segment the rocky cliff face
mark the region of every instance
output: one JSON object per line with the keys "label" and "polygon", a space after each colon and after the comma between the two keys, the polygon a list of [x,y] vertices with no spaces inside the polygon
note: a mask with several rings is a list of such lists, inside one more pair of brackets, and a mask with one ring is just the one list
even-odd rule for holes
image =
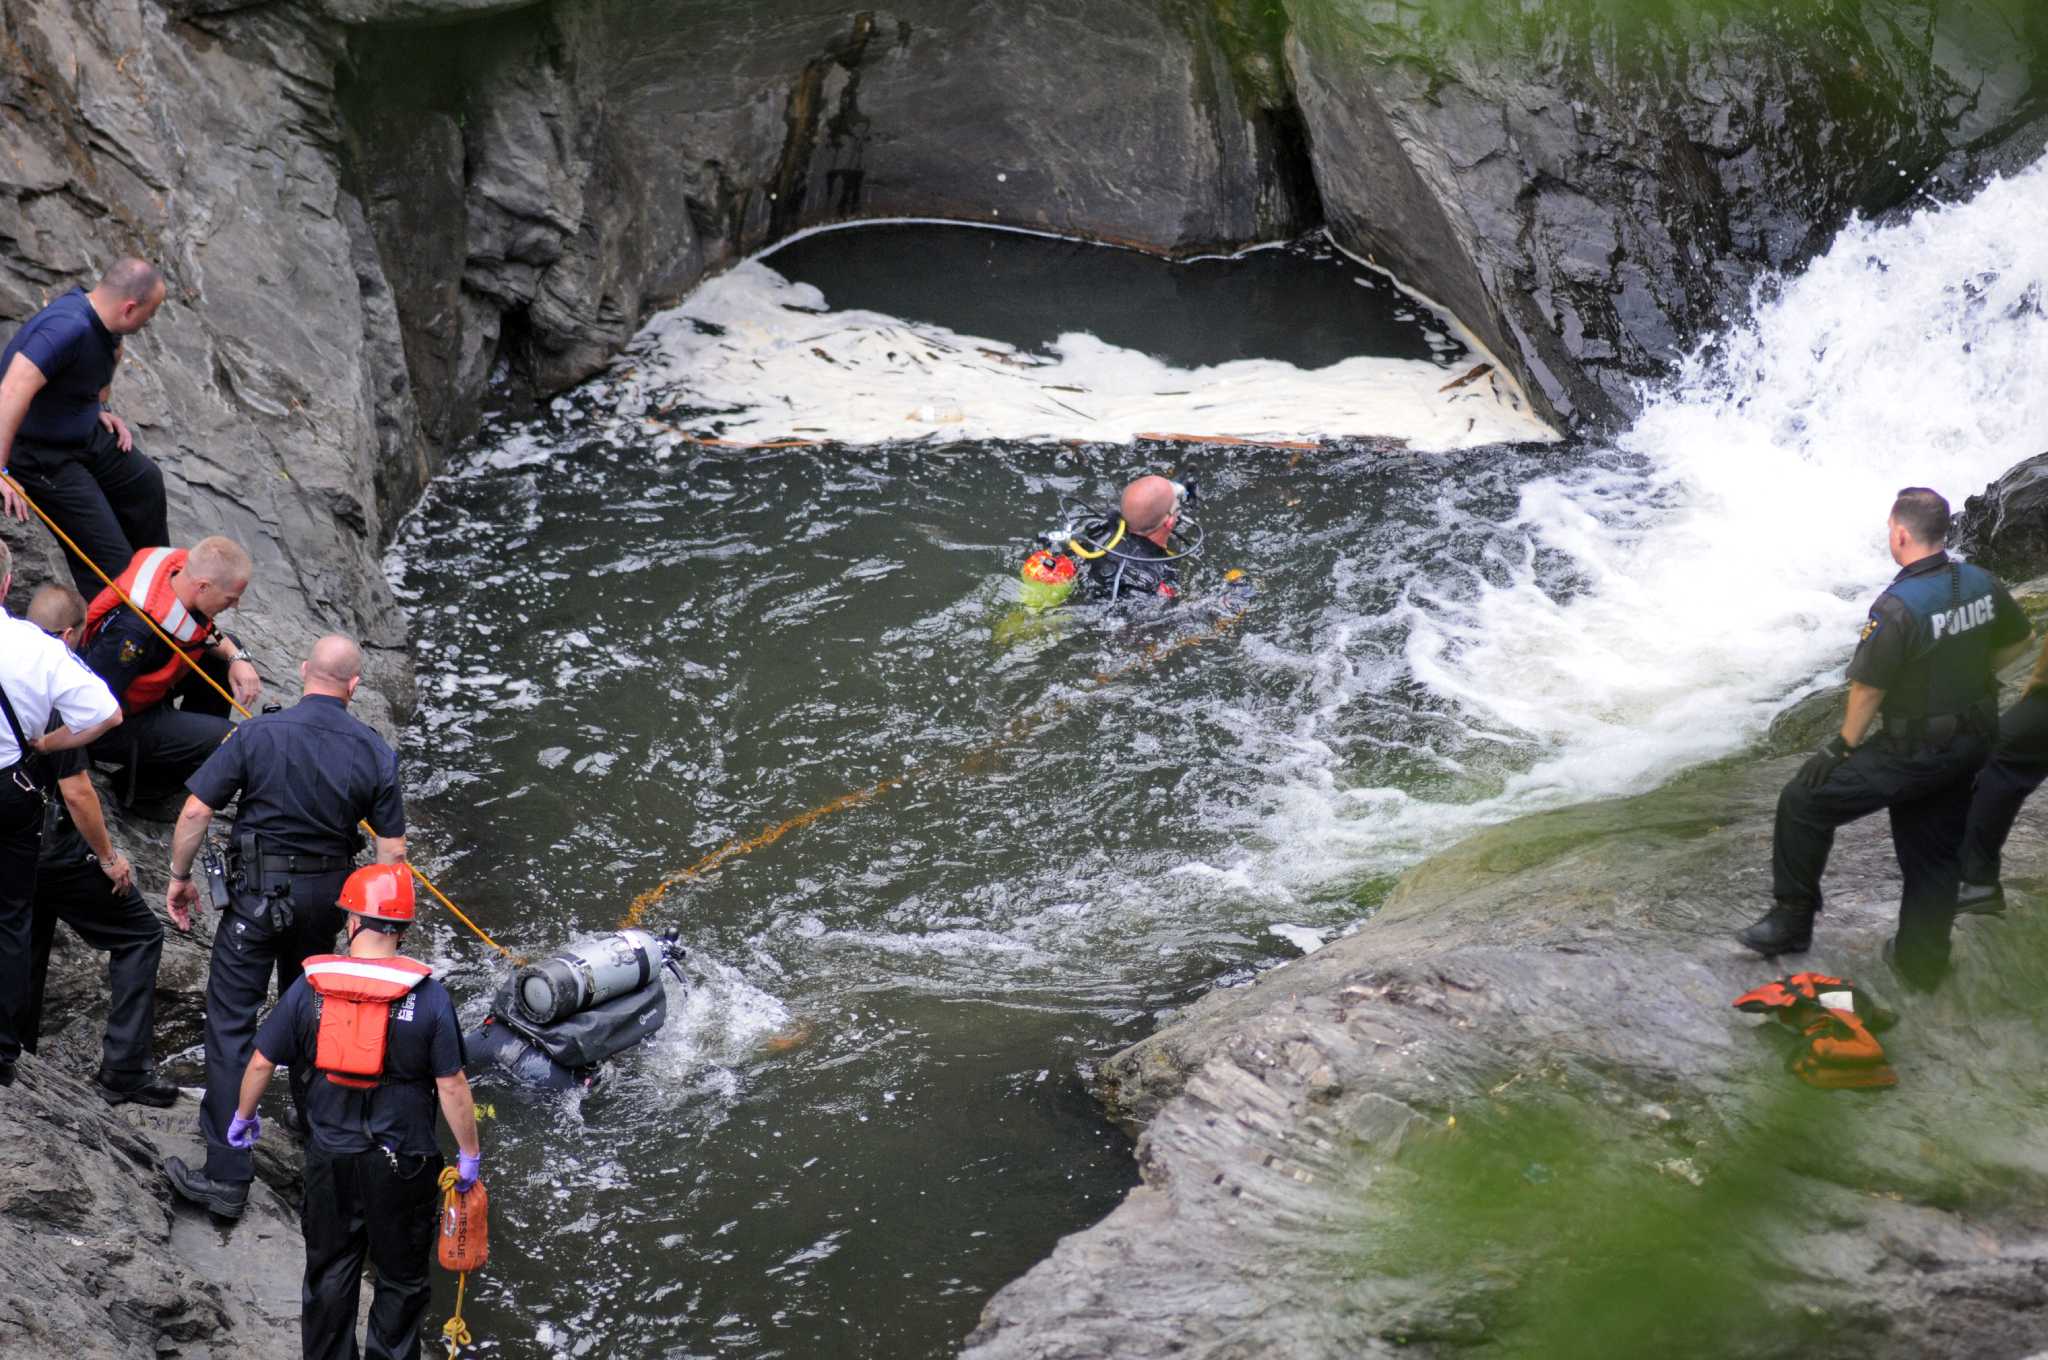
{"label": "rocky cliff face", "polygon": [[[2047,1141],[2028,1112],[2042,1096],[2040,987],[2048,977],[2048,821],[2033,807],[2007,849],[2012,915],[1960,921],[1953,979],[1931,999],[1902,992],[1878,953],[1895,920],[1898,876],[1881,818],[1854,825],[1837,840],[1814,952],[1768,965],[1731,939],[1767,903],[1771,811],[1798,758],[1732,760],[1650,795],[1530,817],[1481,834],[1417,869],[1364,928],[1243,988],[1217,992],[1104,1067],[1100,1092],[1118,1116],[1140,1126],[1141,1184],[1118,1210],[991,1300],[965,1354],[977,1360],[1066,1357],[1338,1357],[1457,1354],[2034,1355],[2048,1331]],[[1814,1091],[1785,1071],[1789,1032],[1731,1009],[1732,998],[1773,977],[1811,967],[1865,984],[1902,1015],[1883,1039],[1900,1084],[1880,1093]],[[1786,724],[1784,749],[1808,745],[1818,709]]]}
{"label": "rocky cliff face", "polygon": [[189,1211],[174,1211],[157,1166],[165,1155],[204,1156],[193,1133],[197,1093],[189,1093],[171,1110],[108,1109],[88,1085],[48,1064],[29,1060],[15,1086],[0,1092],[0,1311],[0,1356],[23,1357],[64,1355],[99,1360],[181,1356],[193,1360],[262,1360],[299,1353],[298,1301],[302,1254],[296,1212],[284,1195],[297,1193],[298,1153],[263,1144],[247,1213],[226,1234]]}
{"label": "rocky cliff face", "polygon": [[1451,309],[1518,372],[1534,398],[1567,423],[1611,421],[1636,409],[1635,384],[1659,377],[1688,349],[1746,311],[1751,286],[1814,255],[1851,214],[1876,215],[1928,193],[1953,197],[1986,172],[2034,161],[2048,142],[2044,105],[2048,11],[2026,0],[1864,0],[1832,5],[1713,0],[1617,5],[1591,0],[1508,6],[1477,0],[1389,0],[1375,5],[1289,0],[1285,57],[1311,143],[1316,184],[1335,235]]}
{"label": "rocky cliff face", "polygon": [[1287,236],[1318,221],[1294,130],[1236,78],[1214,21],[1200,5],[1141,0],[1046,0],[980,8],[923,0],[870,11],[791,0],[706,0],[682,6],[596,0],[527,8],[492,21],[430,31],[370,26],[352,31],[343,100],[350,162],[392,280],[429,434],[459,436],[472,419],[495,355],[543,391],[586,377],[618,350],[653,304],[671,301],[704,274],[810,225],[867,217],[937,216],[1069,232],[1174,253]]}

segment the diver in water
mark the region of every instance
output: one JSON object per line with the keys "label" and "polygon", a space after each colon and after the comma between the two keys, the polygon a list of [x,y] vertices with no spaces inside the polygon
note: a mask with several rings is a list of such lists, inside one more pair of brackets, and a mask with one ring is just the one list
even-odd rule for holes
{"label": "diver in water", "polygon": [[1170,540],[1181,513],[1184,496],[1183,487],[1162,475],[1144,475],[1128,485],[1120,497],[1121,533],[1118,523],[1106,522],[1090,530],[1098,543],[1115,545],[1088,562],[1089,591],[1092,599],[1111,602],[1135,596],[1178,597],[1180,576],[1174,562],[1182,555],[1170,548]]}
{"label": "diver in water", "polygon": [[1132,482],[1124,491],[1116,514],[1063,502],[1068,526],[1041,533],[1021,569],[1021,602],[1028,614],[1037,614],[1067,602],[1085,574],[1090,601],[1109,603],[1144,597],[1173,599],[1181,593],[1180,565],[1200,555],[1204,533],[1182,510],[1199,504],[1199,490],[1158,475],[1147,475]]}
{"label": "diver in water", "polygon": [[464,1036],[464,1046],[480,1077],[498,1076],[534,1090],[587,1091],[597,1087],[603,1063],[655,1034],[666,1021],[666,995],[660,975],[665,969],[680,983],[685,980],[680,964],[686,955],[673,930],[659,939],[642,930],[624,929],[579,943],[550,958],[522,966],[499,988],[488,1016]]}

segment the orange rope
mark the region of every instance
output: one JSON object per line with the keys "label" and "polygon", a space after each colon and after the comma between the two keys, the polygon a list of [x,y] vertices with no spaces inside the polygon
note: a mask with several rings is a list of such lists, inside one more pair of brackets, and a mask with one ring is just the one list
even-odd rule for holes
{"label": "orange rope", "polygon": [[[172,652],[245,718],[255,716],[166,633],[153,618],[68,535],[27,493],[11,474],[0,470],[0,477],[6,480],[67,549],[88,565],[96,576],[168,646]],[[509,959],[515,957],[459,909],[417,866],[408,861],[407,867],[415,878],[481,940]],[[358,824],[372,836],[376,834],[365,820]]]}

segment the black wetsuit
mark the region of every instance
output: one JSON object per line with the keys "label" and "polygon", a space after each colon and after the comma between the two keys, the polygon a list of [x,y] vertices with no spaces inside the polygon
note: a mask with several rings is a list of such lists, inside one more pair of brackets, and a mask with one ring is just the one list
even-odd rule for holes
{"label": "black wetsuit", "polygon": [[[1133,532],[1126,532],[1111,552],[1088,562],[1090,599],[1107,602],[1143,596],[1172,598],[1178,595],[1179,575],[1173,561],[1175,555]],[[1094,542],[1107,543],[1116,533],[1116,522],[1089,531]]]}

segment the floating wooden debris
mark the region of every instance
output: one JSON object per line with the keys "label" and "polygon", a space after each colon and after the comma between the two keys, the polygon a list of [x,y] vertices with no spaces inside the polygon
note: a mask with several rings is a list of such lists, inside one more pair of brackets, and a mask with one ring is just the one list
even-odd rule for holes
{"label": "floating wooden debris", "polygon": [[1492,363],[1481,363],[1460,377],[1448,382],[1437,390],[1441,393],[1464,387],[1491,372],[1493,368]]}
{"label": "floating wooden debris", "polygon": [[1290,440],[1222,435],[1204,435],[1164,432],[1140,432],[1134,437],[1141,439],[1168,442],[1210,445],[1279,448],[1303,450],[1313,450],[1321,447],[1318,440]]}

